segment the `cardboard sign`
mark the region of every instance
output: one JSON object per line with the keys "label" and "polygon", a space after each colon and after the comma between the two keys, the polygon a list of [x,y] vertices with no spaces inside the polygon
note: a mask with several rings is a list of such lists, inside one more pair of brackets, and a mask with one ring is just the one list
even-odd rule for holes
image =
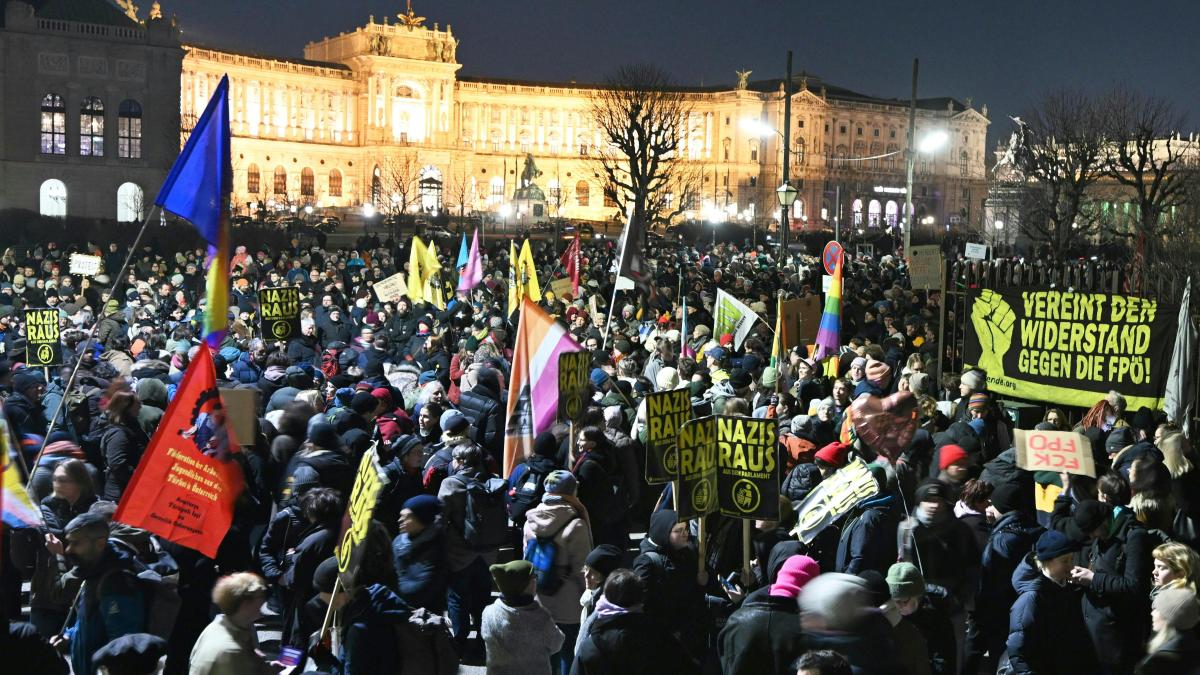
{"label": "cardboard sign", "polygon": [[940,289],[942,285],[944,268],[943,259],[939,245],[927,245],[925,246],[915,246],[911,249],[908,269],[912,289]]}
{"label": "cardboard sign", "polygon": [[805,543],[811,543],[820,531],[837,520],[863,501],[875,495],[878,490],[878,485],[868,468],[867,464],[860,459],[856,459],[821,482],[796,509],[797,524],[791,533]]}
{"label": "cardboard sign", "polygon": [[781,328],[783,345],[786,350],[795,346],[812,344],[815,339],[819,327],[822,310],[821,298],[815,296],[809,296],[802,298],[788,300],[781,303]]}
{"label": "cardboard sign", "polygon": [[[565,278],[552,280],[549,285],[549,290],[553,293],[555,297],[561,299],[567,296],[573,296],[571,279]],[[581,284],[580,291],[580,295],[582,295],[583,287]]]}
{"label": "cardboard sign", "polygon": [[717,479],[719,511],[723,515],[742,519],[775,520],[779,518],[779,477],[777,420],[743,417],[717,416],[717,452],[718,458]]}
{"label": "cardboard sign", "polygon": [[70,258],[70,274],[76,274],[84,276],[93,276],[99,273],[102,260],[100,256],[89,255],[77,253],[73,253]]}
{"label": "cardboard sign", "polygon": [[716,418],[711,416],[683,423],[676,438],[679,473],[677,499],[677,510],[681,520],[691,519],[711,513],[717,508],[717,471]]}
{"label": "cardboard sign", "polygon": [[254,445],[258,431],[258,417],[256,412],[259,408],[259,390],[254,388],[220,388],[220,394],[228,414],[229,422],[240,445],[249,446]]}
{"label": "cardboard sign", "polygon": [[1091,477],[1096,477],[1091,441],[1080,433],[1057,431],[1041,431],[1016,429],[1014,433],[1017,466],[1028,471],[1042,471],[1063,472]]}
{"label": "cardboard sign", "polygon": [[583,413],[592,394],[592,385],[589,377],[591,356],[589,352],[578,351],[561,353],[558,359],[559,419],[566,421],[577,421]]}
{"label": "cardboard sign", "polygon": [[964,253],[966,258],[984,260],[987,256],[988,247],[984,244],[974,243],[966,243]]}
{"label": "cardboard sign", "polygon": [[263,288],[258,293],[260,321],[262,334],[265,339],[286,340],[300,334],[300,304],[299,289],[294,287],[281,287],[279,288]]}
{"label": "cardboard sign", "polygon": [[236,439],[228,423],[227,411],[217,389],[213,362],[209,349],[201,349],[188,367],[175,396],[171,401],[123,494],[114,519],[145,530],[214,558],[231,524],[236,501],[244,485],[243,471],[232,455],[237,452]]}
{"label": "cardboard sign", "polygon": [[378,462],[376,446],[372,445],[364,454],[360,462],[346,512],[343,518],[340,542],[335,549],[339,570],[347,587],[354,587],[354,580],[361,565],[365,552],[365,542],[369,533],[372,516],[379,494],[387,481]]}
{"label": "cardboard sign", "polygon": [[377,298],[382,302],[395,302],[407,295],[407,288],[404,272],[400,272],[380,281],[374,283],[373,288]]}
{"label": "cardboard sign", "polygon": [[670,391],[655,392],[646,396],[646,425],[647,433],[645,474],[648,484],[660,484],[668,482],[676,478],[679,472],[679,466],[676,442],[681,427],[692,418],[692,409],[689,391],[684,388]]}
{"label": "cardboard sign", "polygon": [[44,367],[57,365],[61,363],[61,348],[59,318],[59,311],[55,309],[26,309],[25,316],[27,347],[26,365],[33,367]]}

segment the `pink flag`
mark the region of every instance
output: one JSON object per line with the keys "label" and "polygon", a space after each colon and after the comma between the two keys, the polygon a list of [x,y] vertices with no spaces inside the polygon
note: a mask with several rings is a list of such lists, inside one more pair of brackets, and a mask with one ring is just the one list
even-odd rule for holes
{"label": "pink flag", "polygon": [[467,263],[462,270],[457,290],[460,291],[470,291],[481,283],[483,278],[482,267],[482,263],[480,255],[478,237],[478,230],[476,229],[472,241],[468,257]]}

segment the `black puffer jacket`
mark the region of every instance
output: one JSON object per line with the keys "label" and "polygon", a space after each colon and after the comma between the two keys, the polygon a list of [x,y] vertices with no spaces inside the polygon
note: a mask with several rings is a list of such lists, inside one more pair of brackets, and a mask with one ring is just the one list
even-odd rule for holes
{"label": "black puffer jacket", "polygon": [[140,460],[149,442],[149,438],[140,426],[111,423],[101,432],[100,447],[105,463],[105,479],[103,491],[104,499],[115,502],[119,501]]}
{"label": "black puffer jacket", "polygon": [[1115,515],[1107,538],[1094,541],[1084,549],[1089,567],[1094,573],[1092,581],[1085,591],[1083,614],[1099,660],[1103,665],[1130,668],[1141,658],[1149,630],[1149,596],[1153,546],[1149,532],[1136,519],[1131,511],[1121,508]]}
{"label": "black puffer jacket", "polygon": [[724,675],[792,674],[795,670],[791,664],[802,652],[802,637],[797,603],[794,598],[770,596],[768,587],[753,592],[730,617],[719,635],[718,652]]}
{"label": "black puffer jacket", "polygon": [[1039,572],[1031,554],[1013,571],[1012,584],[1019,596],[1011,609],[1007,647],[1010,663],[1015,673],[1042,675],[1090,675],[1099,671],[1094,650],[1081,614],[1080,590],[1071,584],[1061,586]]}
{"label": "black puffer jacket", "polygon": [[627,612],[619,614],[598,617],[591,625],[588,633],[580,642],[571,671],[571,675],[659,675],[663,673],[675,673],[689,675],[701,672],[694,662],[687,656],[678,641],[650,617],[641,613]]}
{"label": "black puffer jacket", "polygon": [[460,396],[459,410],[472,424],[477,431],[476,442],[497,461],[499,465],[503,465],[503,442],[505,410],[501,402],[499,393],[492,382],[480,380],[472,390],[462,392]]}

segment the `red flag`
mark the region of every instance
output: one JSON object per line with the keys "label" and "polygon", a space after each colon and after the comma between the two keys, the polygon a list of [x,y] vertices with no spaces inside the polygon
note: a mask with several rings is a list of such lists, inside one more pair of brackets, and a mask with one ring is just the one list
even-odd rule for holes
{"label": "red flag", "polygon": [[576,231],[572,242],[567,248],[562,256],[561,261],[572,283],[573,300],[579,298],[580,278],[580,262],[581,252],[579,231]]}
{"label": "red flag", "polygon": [[145,530],[213,558],[232,521],[235,502],[244,485],[242,470],[231,455],[238,450],[216,384],[215,372],[210,350],[202,347],[188,368],[124,493],[114,519]]}

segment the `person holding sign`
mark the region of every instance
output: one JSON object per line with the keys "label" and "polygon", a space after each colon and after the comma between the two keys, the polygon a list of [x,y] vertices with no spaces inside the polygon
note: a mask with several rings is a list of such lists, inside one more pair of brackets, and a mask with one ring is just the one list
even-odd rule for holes
{"label": "person holding sign", "polygon": [[659,622],[677,636],[684,648],[697,661],[704,655],[710,626],[705,590],[709,580],[708,569],[698,568],[698,553],[692,539],[688,521],[679,521],[677,512],[667,509],[659,511],[652,516],[647,536],[640,544],[640,555],[633,561],[633,570],[642,581],[646,590],[645,615]]}
{"label": "person holding sign", "polygon": [[1059,531],[1049,530],[1038,538],[1034,552],[1022,561],[1013,575],[1013,585],[1019,596],[1010,611],[1009,633],[1006,644],[1010,666],[1014,673],[1070,675],[1091,675],[1100,671],[1081,610],[1081,592],[1070,583],[1072,566],[1080,544]]}

